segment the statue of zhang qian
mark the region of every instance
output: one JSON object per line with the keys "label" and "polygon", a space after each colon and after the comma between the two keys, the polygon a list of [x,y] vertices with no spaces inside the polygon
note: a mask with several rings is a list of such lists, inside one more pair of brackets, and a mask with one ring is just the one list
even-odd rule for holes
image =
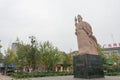
{"label": "statue of zhang qian", "polygon": [[75,18],[75,22],[76,32],[75,33],[77,37],[78,44],[78,48],[79,54],[85,54],[85,53],[89,54],[93,54],[98,55],[97,47],[98,47],[96,38],[95,37],[93,34],[91,26],[86,22],[82,20],[82,18],[79,14],[76,19],[76,16]]}
{"label": "statue of zhang qian", "polygon": [[83,21],[81,16],[79,14],[76,18],[75,16],[75,33],[77,37],[78,47],[78,55],[73,56],[73,62],[74,74],[74,78],[83,78],[87,79],[94,78],[104,78],[104,75],[102,62],[101,58],[98,54],[98,44],[96,39],[94,35],[93,36],[92,28],[87,22]]}

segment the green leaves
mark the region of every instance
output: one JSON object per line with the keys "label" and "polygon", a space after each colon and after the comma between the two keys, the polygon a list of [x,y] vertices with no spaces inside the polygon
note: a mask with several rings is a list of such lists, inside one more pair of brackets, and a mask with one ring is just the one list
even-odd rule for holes
{"label": "green leaves", "polygon": [[50,41],[40,42],[38,46],[37,44],[37,41],[35,37],[33,36],[28,37],[30,38],[31,42],[30,44],[26,44],[21,41],[21,43],[18,39],[17,43],[17,47],[16,54],[14,54],[14,52],[12,50],[8,49],[6,53],[5,60],[6,64],[8,64],[12,62],[16,63],[15,64],[16,69],[23,71],[25,69],[27,69],[29,72],[34,71],[41,65],[45,67],[46,69],[43,71],[54,71],[55,69],[55,67],[60,60],[61,56],[60,58],[61,53],[60,55],[61,52],[57,49],[59,48],[53,46],[52,43],[48,42]]}
{"label": "green leaves", "polygon": [[48,41],[46,41],[41,43],[40,44],[39,50],[41,57],[40,55],[41,62],[44,66],[45,65],[47,71],[53,71],[53,69],[55,66],[60,60],[60,51],[56,48],[58,47],[55,47],[52,45],[53,44]]}
{"label": "green leaves", "polygon": [[9,65],[11,63],[15,62],[15,55],[13,51],[13,49],[12,51],[9,47],[5,53],[6,54],[4,58],[4,60],[5,64]]}
{"label": "green leaves", "polygon": [[106,56],[103,51],[100,45],[98,47],[98,54],[101,56],[103,64],[106,63]]}
{"label": "green leaves", "polygon": [[114,62],[118,62],[119,58],[119,57],[116,53],[112,52],[110,56],[109,54],[108,60],[111,60],[114,64]]}
{"label": "green leaves", "polygon": [[29,55],[31,51],[31,46],[27,44],[27,45],[22,43],[18,43],[17,48],[16,56],[17,60],[16,58],[16,63],[19,67],[23,67],[24,66],[29,65],[29,61],[32,60],[28,58],[30,58]]}
{"label": "green leaves", "polygon": [[0,59],[3,59],[3,55],[4,54],[0,53]]}
{"label": "green leaves", "polygon": [[115,53],[114,49],[113,52],[109,52],[108,54],[110,55],[105,55],[105,53],[99,45],[98,50],[98,52],[102,59],[103,63],[104,70],[106,70],[108,72],[113,72],[117,70],[118,68],[119,70],[119,68],[120,64],[119,66],[120,56],[116,53]]}

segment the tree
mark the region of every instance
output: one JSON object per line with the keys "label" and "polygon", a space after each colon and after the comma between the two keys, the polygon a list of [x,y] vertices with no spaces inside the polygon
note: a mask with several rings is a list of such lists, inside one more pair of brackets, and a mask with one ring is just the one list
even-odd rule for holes
{"label": "tree", "polygon": [[54,69],[56,65],[60,60],[60,51],[56,48],[58,47],[54,47],[49,41],[45,41],[45,42],[40,43],[39,50],[40,54],[41,64],[45,65],[46,69],[46,71],[54,71]]}
{"label": "tree", "polygon": [[105,55],[100,45],[98,45],[98,53],[102,60],[103,64],[106,64],[106,60],[107,60]]}
{"label": "tree", "polygon": [[108,56],[108,60],[110,60],[114,63],[115,61],[117,63],[119,59],[119,57],[114,51],[111,53],[112,54]]}
{"label": "tree", "polygon": [[37,62],[37,55],[38,57],[37,51],[38,53],[37,46],[37,42],[35,36],[29,36],[29,37],[31,40],[31,51],[29,55],[31,56],[29,56],[31,59],[30,63],[31,62],[30,64],[34,71],[35,69],[37,64],[36,60]]}
{"label": "tree", "polygon": [[4,54],[0,53],[0,59],[3,59],[3,55]]}
{"label": "tree", "polygon": [[111,61],[113,69],[113,71],[117,70],[118,68],[118,62],[120,57],[113,51],[111,54],[110,56],[109,54],[108,61]]}
{"label": "tree", "polygon": [[18,39],[17,41],[17,45],[16,56],[16,63],[15,61],[16,65],[16,69],[20,69],[22,72],[24,68],[25,72],[26,70],[30,71],[28,72],[35,71],[36,68],[37,70],[37,66],[38,68],[41,64],[45,65],[47,71],[53,71],[54,69],[54,68],[60,59],[60,52],[57,47],[55,47],[48,41],[42,43],[42,41],[39,45],[38,47],[37,42],[37,41],[35,37],[34,36],[30,36],[31,44],[26,44],[21,41],[21,43]]}
{"label": "tree", "polygon": [[103,49],[99,44],[98,47],[98,53],[102,60],[104,70],[108,71],[112,69],[111,68],[107,63],[107,57],[103,51],[102,49]]}
{"label": "tree", "polygon": [[[3,54],[1,52],[2,45],[0,43],[0,59],[3,59]],[[1,39],[0,41],[1,43]]]}
{"label": "tree", "polygon": [[16,62],[17,60],[17,68],[21,68],[22,71],[25,66],[28,70],[30,72],[35,70],[37,65],[38,65],[37,62],[38,57],[36,56],[38,56],[38,52],[36,44],[36,40],[34,36],[30,36],[29,38],[31,39],[31,44],[24,44],[23,42],[19,42],[18,40],[17,49],[17,53],[16,51],[17,57]]}
{"label": "tree", "polygon": [[31,47],[28,43],[27,45],[19,42],[17,45],[16,59],[16,68],[19,69],[23,70],[24,65],[25,66],[28,66],[29,68],[31,59],[29,56],[31,49]]}
{"label": "tree", "polygon": [[64,53],[66,52],[61,52],[61,61],[60,62],[62,63],[64,71],[66,71],[68,67],[70,67],[72,64],[72,56],[69,52],[69,54]]}
{"label": "tree", "polygon": [[20,68],[22,71],[24,67],[28,68],[28,70],[30,73],[32,68],[33,69],[32,61],[33,59],[31,54],[32,50],[31,52],[32,49],[30,45],[28,44],[19,43],[17,49],[17,54],[16,52],[17,56],[17,61],[16,59],[17,63],[17,66],[16,67]]}
{"label": "tree", "polygon": [[8,65],[9,65],[13,63],[15,63],[15,58],[16,58],[14,53],[12,49],[8,48],[7,51],[5,51],[4,61],[5,65],[5,75],[8,67]]}

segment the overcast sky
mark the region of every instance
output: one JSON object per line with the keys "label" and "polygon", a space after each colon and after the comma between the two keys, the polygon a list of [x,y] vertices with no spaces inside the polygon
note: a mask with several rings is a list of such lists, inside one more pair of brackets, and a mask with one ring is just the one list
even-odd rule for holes
{"label": "overcast sky", "polygon": [[77,46],[77,39],[75,35],[74,17],[79,14],[83,17],[83,20],[87,22],[92,26],[93,32],[97,39],[99,44],[104,45],[102,44],[107,44],[115,42],[118,43],[120,42],[120,0],[0,0],[0,38],[2,46],[2,51],[11,46],[11,43],[15,41],[17,37],[26,43],[30,42],[28,36],[36,36],[36,37],[39,42],[42,41],[46,41],[48,40],[53,43],[53,45],[58,47],[61,51],[69,52],[71,50],[73,51],[78,49]]}

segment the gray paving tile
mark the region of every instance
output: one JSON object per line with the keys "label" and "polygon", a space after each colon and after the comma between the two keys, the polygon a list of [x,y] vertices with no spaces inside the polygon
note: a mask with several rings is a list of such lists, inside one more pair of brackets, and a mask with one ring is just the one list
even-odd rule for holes
{"label": "gray paving tile", "polygon": [[105,76],[105,78],[95,79],[77,79],[72,77],[74,76],[58,76],[56,77],[47,77],[35,78],[30,78],[33,80],[120,80],[120,76]]}
{"label": "gray paving tile", "polygon": [[[35,78],[31,78],[27,79],[29,78],[25,79],[13,79],[14,80],[120,80],[120,76],[105,76],[105,78],[95,79],[83,79],[73,78],[72,74],[71,76],[63,76],[49,77],[43,77]],[[0,74],[0,80],[12,80],[12,78],[11,78],[7,76],[1,76]]]}

